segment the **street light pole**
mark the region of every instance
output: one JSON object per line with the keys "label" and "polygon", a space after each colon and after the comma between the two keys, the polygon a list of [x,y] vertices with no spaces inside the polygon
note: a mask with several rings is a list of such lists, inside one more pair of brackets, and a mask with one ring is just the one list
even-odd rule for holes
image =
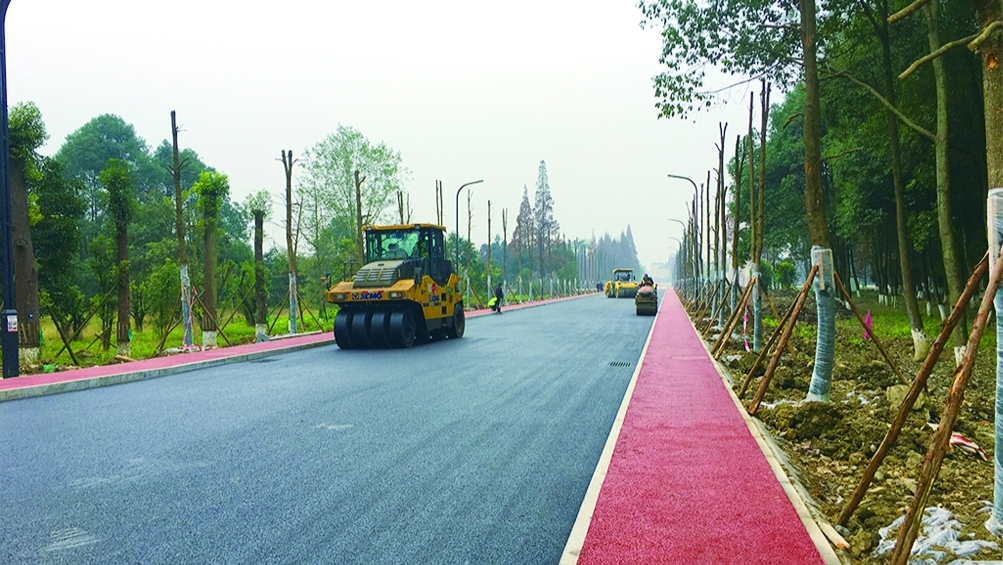
{"label": "street light pole", "polygon": [[0,179],[0,237],[3,241],[0,251],[0,277],[3,287],[3,309],[0,313],[0,354],[2,354],[2,378],[19,376],[17,317],[12,256],[13,255],[9,171],[9,153],[8,102],[6,78],[5,20],[10,0],[0,0],[0,102],[2,106],[0,122]]}
{"label": "street light pole", "polygon": [[456,240],[454,258],[454,268],[455,272],[459,273],[458,251],[459,241],[459,237],[458,200],[460,192],[467,186],[483,182],[483,179],[479,180],[468,182],[460,186],[456,193],[455,203],[456,209],[456,229],[455,236]]}
{"label": "street light pole", "polygon": [[[680,175],[671,174],[667,174],[668,177],[688,181],[692,186],[694,190],[694,208],[693,212],[694,230],[694,239],[693,243],[694,247],[696,270],[694,274],[695,279],[700,277],[700,269],[699,245],[700,239],[697,225],[699,222],[699,216],[697,208],[700,200],[699,195],[699,189],[695,181],[688,177]],[[696,295],[699,296],[699,284],[697,280],[694,280],[696,291]]]}
{"label": "street light pole", "polygon": [[[669,239],[677,241],[679,244],[679,248],[676,253],[677,261],[674,263],[678,263],[678,258],[680,254],[681,254],[685,244],[681,239],[669,235]],[[675,281],[677,277],[676,269],[671,260],[669,263],[672,267],[671,269],[672,275],[670,279],[670,285],[674,285]]]}

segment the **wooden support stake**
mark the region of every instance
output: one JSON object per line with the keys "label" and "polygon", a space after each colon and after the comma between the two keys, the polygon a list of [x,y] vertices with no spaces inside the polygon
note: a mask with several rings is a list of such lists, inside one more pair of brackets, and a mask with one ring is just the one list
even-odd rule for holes
{"label": "wooden support stake", "polygon": [[[754,396],[747,410],[750,415],[754,415],[761,403],[769,386],[770,382],[778,364],[786,343],[789,339],[797,320],[797,318],[807,298],[807,291],[799,296],[791,315],[781,335],[779,343],[771,359],[766,371]],[[818,264],[814,264],[809,274],[806,286],[810,286],[818,271]]]}
{"label": "wooden support stake", "polygon": [[240,307],[243,303],[246,298],[255,290],[252,286],[245,294],[240,300],[238,306],[235,308],[233,308],[229,317],[226,322],[219,327],[221,332],[232,320],[240,309]]}
{"label": "wooden support stake", "polygon": [[[228,339],[226,335],[222,329],[216,323],[218,336],[222,336],[224,341],[226,342],[227,346],[232,346],[232,343]],[[204,313],[207,309],[199,295],[195,294],[195,298],[198,303],[202,308]]]}
{"label": "wooden support stake", "polygon": [[909,384],[893,361],[891,359],[877,337],[872,328],[868,328],[864,320],[859,313],[854,302],[842,283],[837,273],[834,270],[834,279],[839,289],[850,306],[851,310],[862,327],[866,331],[877,348],[885,360],[898,378],[901,384]]}
{"label": "wooden support stake", "polygon": [[727,287],[728,289],[727,281],[725,281],[721,284],[724,291],[722,294],[722,299],[711,314],[703,330],[705,334],[713,327],[714,321],[717,317],[719,313],[725,305],[727,294]]}
{"label": "wooden support stake", "polygon": [[[80,326],[70,338],[70,342],[77,339],[84,330],[89,322],[103,304],[117,289],[118,283],[116,282],[108,292],[88,314]],[[57,353],[54,358],[59,356],[63,350],[70,346],[64,345]],[[89,349],[90,345],[89,346],[84,349]]]}
{"label": "wooden support stake", "polygon": [[[74,353],[73,353],[71,344],[66,334],[65,330],[57,320],[57,317],[52,315],[54,307],[48,307],[49,314],[59,334],[60,338],[74,365],[79,367],[80,365]],[[60,353],[63,352],[61,348]],[[55,361],[56,357],[52,359]]]}
{"label": "wooden support stake", "polygon": [[166,328],[166,330],[159,341],[155,351],[154,356],[160,353],[163,349],[166,343],[167,338],[176,326],[175,317],[181,304],[182,297],[179,293],[179,296]]}
{"label": "wooden support stake", "polygon": [[715,359],[719,359],[726,347],[728,339],[736,326],[739,320],[744,312],[750,298],[753,286],[757,278],[753,278],[749,282],[738,303],[736,308],[733,312],[714,345],[712,349],[712,354]]}
{"label": "wooden support stake", "polygon": [[975,318],[960,366],[955,371],[955,376],[948,393],[947,401],[937,430],[934,434],[920,473],[913,501],[908,508],[889,561],[891,565],[906,565],[922,521],[923,512],[946,453],[950,446],[950,439],[961,408],[965,390],[971,375],[980,342],[990,313],[993,309],[993,302],[1003,276],[1003,253],[996,258],[983,298]]}
{"label": "wooden support stake", "polygon": [[288,289],[282,300],[278,304],[272,314],[273,320],[272,324],[268,327],[268,334],[271,335],[273,329],[278,319],[278,314],[280,314],[283,308],[289,297],[290,292]]}
{"label": "wooden support stake", "polygon": [[904,397],[902,404],[888,431],[865,470],[856,489],[837,519],[836,524],[846,527],[850,518],[862,501],[878,469],[889,452],[895,444],[908,415],[922,391],[926,388],[927,381],[933,369],[973,295],[979,286],[983,277],[988,269],[988,254],[976,267],[968,281],[964,290],[943,326],[940,333],[933,343],[909,390]]}
{"label": "wooden support stake", "polygon": [[749,282],[736,309],[720,335],[712,351],[714,358],[719,359],[726,347],[728,339],[738,322],[748,303],[753,287],[758,278],[752,278]]}
{"label": "wooden support stake", "polygon": [[697,325],[702,319],[703,315],[712,303],[714,298],[717,294],[719,288],[720,282],[715,283],[713,292],[706,300],[698,311],[695,317]]}
{"label": "wooden support stake", "polygon": [[[766,290],[765,285],[759,285],[764,294],[773,312],[776,319],[780,321],[780,316],[778,311],[768,292]],[[797,352],[792,343],[789,340],[787,344],[788,351],[791,355],[793,359],[797,360]],[[778,322],[778,328],[781,326]]]}
{"label": "wooden support stake", "polygon": [[[303,308],[306,312],[310,314],[312,318],[318,326],[321,331],[325,331],[324,327],[318,319],[309,308],[310,307],[306,306],[304,301],[302,301],[302,297],[298,295],[299,298],[298,303],[304,304]],[[304,328],[305,326],[305,319],[304,321]]]}
{"label": "wooden support stake", "polygon": [[776,340],[779,337],[792,314],[797,303],[803,295],[807,293],[811,283],[811,279],[808,279],[803,286],[783,317],[778,323],[767,343],[760,353],[744,380],[738,393],[740,400],[744,395],[755,372],[760,366]]}

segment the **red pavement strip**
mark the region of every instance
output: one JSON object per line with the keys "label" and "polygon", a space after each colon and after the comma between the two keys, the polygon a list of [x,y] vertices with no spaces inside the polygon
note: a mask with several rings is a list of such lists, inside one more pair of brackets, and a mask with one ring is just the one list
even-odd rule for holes
{"label": "red pavement strip", "polygon": [[561,565],[666,564],[767,564],[772,565],[835,564],[839,561],[770,450],[723,381],[676,295],[667,291],[628,390],[562,556]]}
{"label": "red pavement strip", "polygon": [[[0,380],[0,402],[24,398],[81,390],[166,376],[233,362],[247,361],[282,353],[327,345],[334,342],[333,334],[325,331],[287,337],[282,337],[266,342],[254,343],[147,359],[126,363],[91,367],[66,371],[30,375]],[[567,297],[503,306],[503,312],[554,303],[589,295],[577,295]],[[474,310],[466,313],[466,317],[471,318],[490,314],[492,310]]]}

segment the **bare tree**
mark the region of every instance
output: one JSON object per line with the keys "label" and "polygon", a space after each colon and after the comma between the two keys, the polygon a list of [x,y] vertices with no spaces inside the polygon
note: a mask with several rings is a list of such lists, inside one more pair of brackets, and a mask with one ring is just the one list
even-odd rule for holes
{"label": "bare tree", "polygon": [[191,290],[191,284],[188,269],[186,253],[186,229],[183,212],[183,205],[184,199],[181,184],[181,177],[182,171],[189,162],[188,157],[183,160],[179,159],[178,136],[179,129],[176,123],[176,113],[172,109],[171,114],[173,161],[171,171],[174,185],[175,203],[175,226],[178,243],[181,290],[181,306],[184,331],[182,349],[194,348],[193,324],[191,307],[192,303]]}
{"label": "bare tree", "polygon": [[290,335],[297,333],[297,271],[296,248],[293,237],[292,206],[292,173],[295,162],[292,151],[282,150],[281,159],[285,173],[286,185],[286,235],[289,283],[289,306],[288,327]]}

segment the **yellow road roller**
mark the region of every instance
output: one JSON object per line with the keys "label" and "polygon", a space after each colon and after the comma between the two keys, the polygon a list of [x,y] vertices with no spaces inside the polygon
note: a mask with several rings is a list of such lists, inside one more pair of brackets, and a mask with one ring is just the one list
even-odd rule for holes
{"label": "yellow road roller", "polygon": [[465,321],[460,280],[450,260],[446,259],[444,227],[435,224],[416,224],[364,226],[365,254],[363,266],[350,279],[337,284],[326,291],[326,301],[339,307],[335,320],[334,337],[341,349],[406,348],[420,341],[461,338],[464,333]]}
{"label": "yellow road roller", "polygon": [[604,289],[607,297],[612,298],[630,298],[635,296],[638,290],[639,284],[635,278],[633,273],[633,269],[625,268],[619,268],[613,270],[612,280],[606,282]]}

